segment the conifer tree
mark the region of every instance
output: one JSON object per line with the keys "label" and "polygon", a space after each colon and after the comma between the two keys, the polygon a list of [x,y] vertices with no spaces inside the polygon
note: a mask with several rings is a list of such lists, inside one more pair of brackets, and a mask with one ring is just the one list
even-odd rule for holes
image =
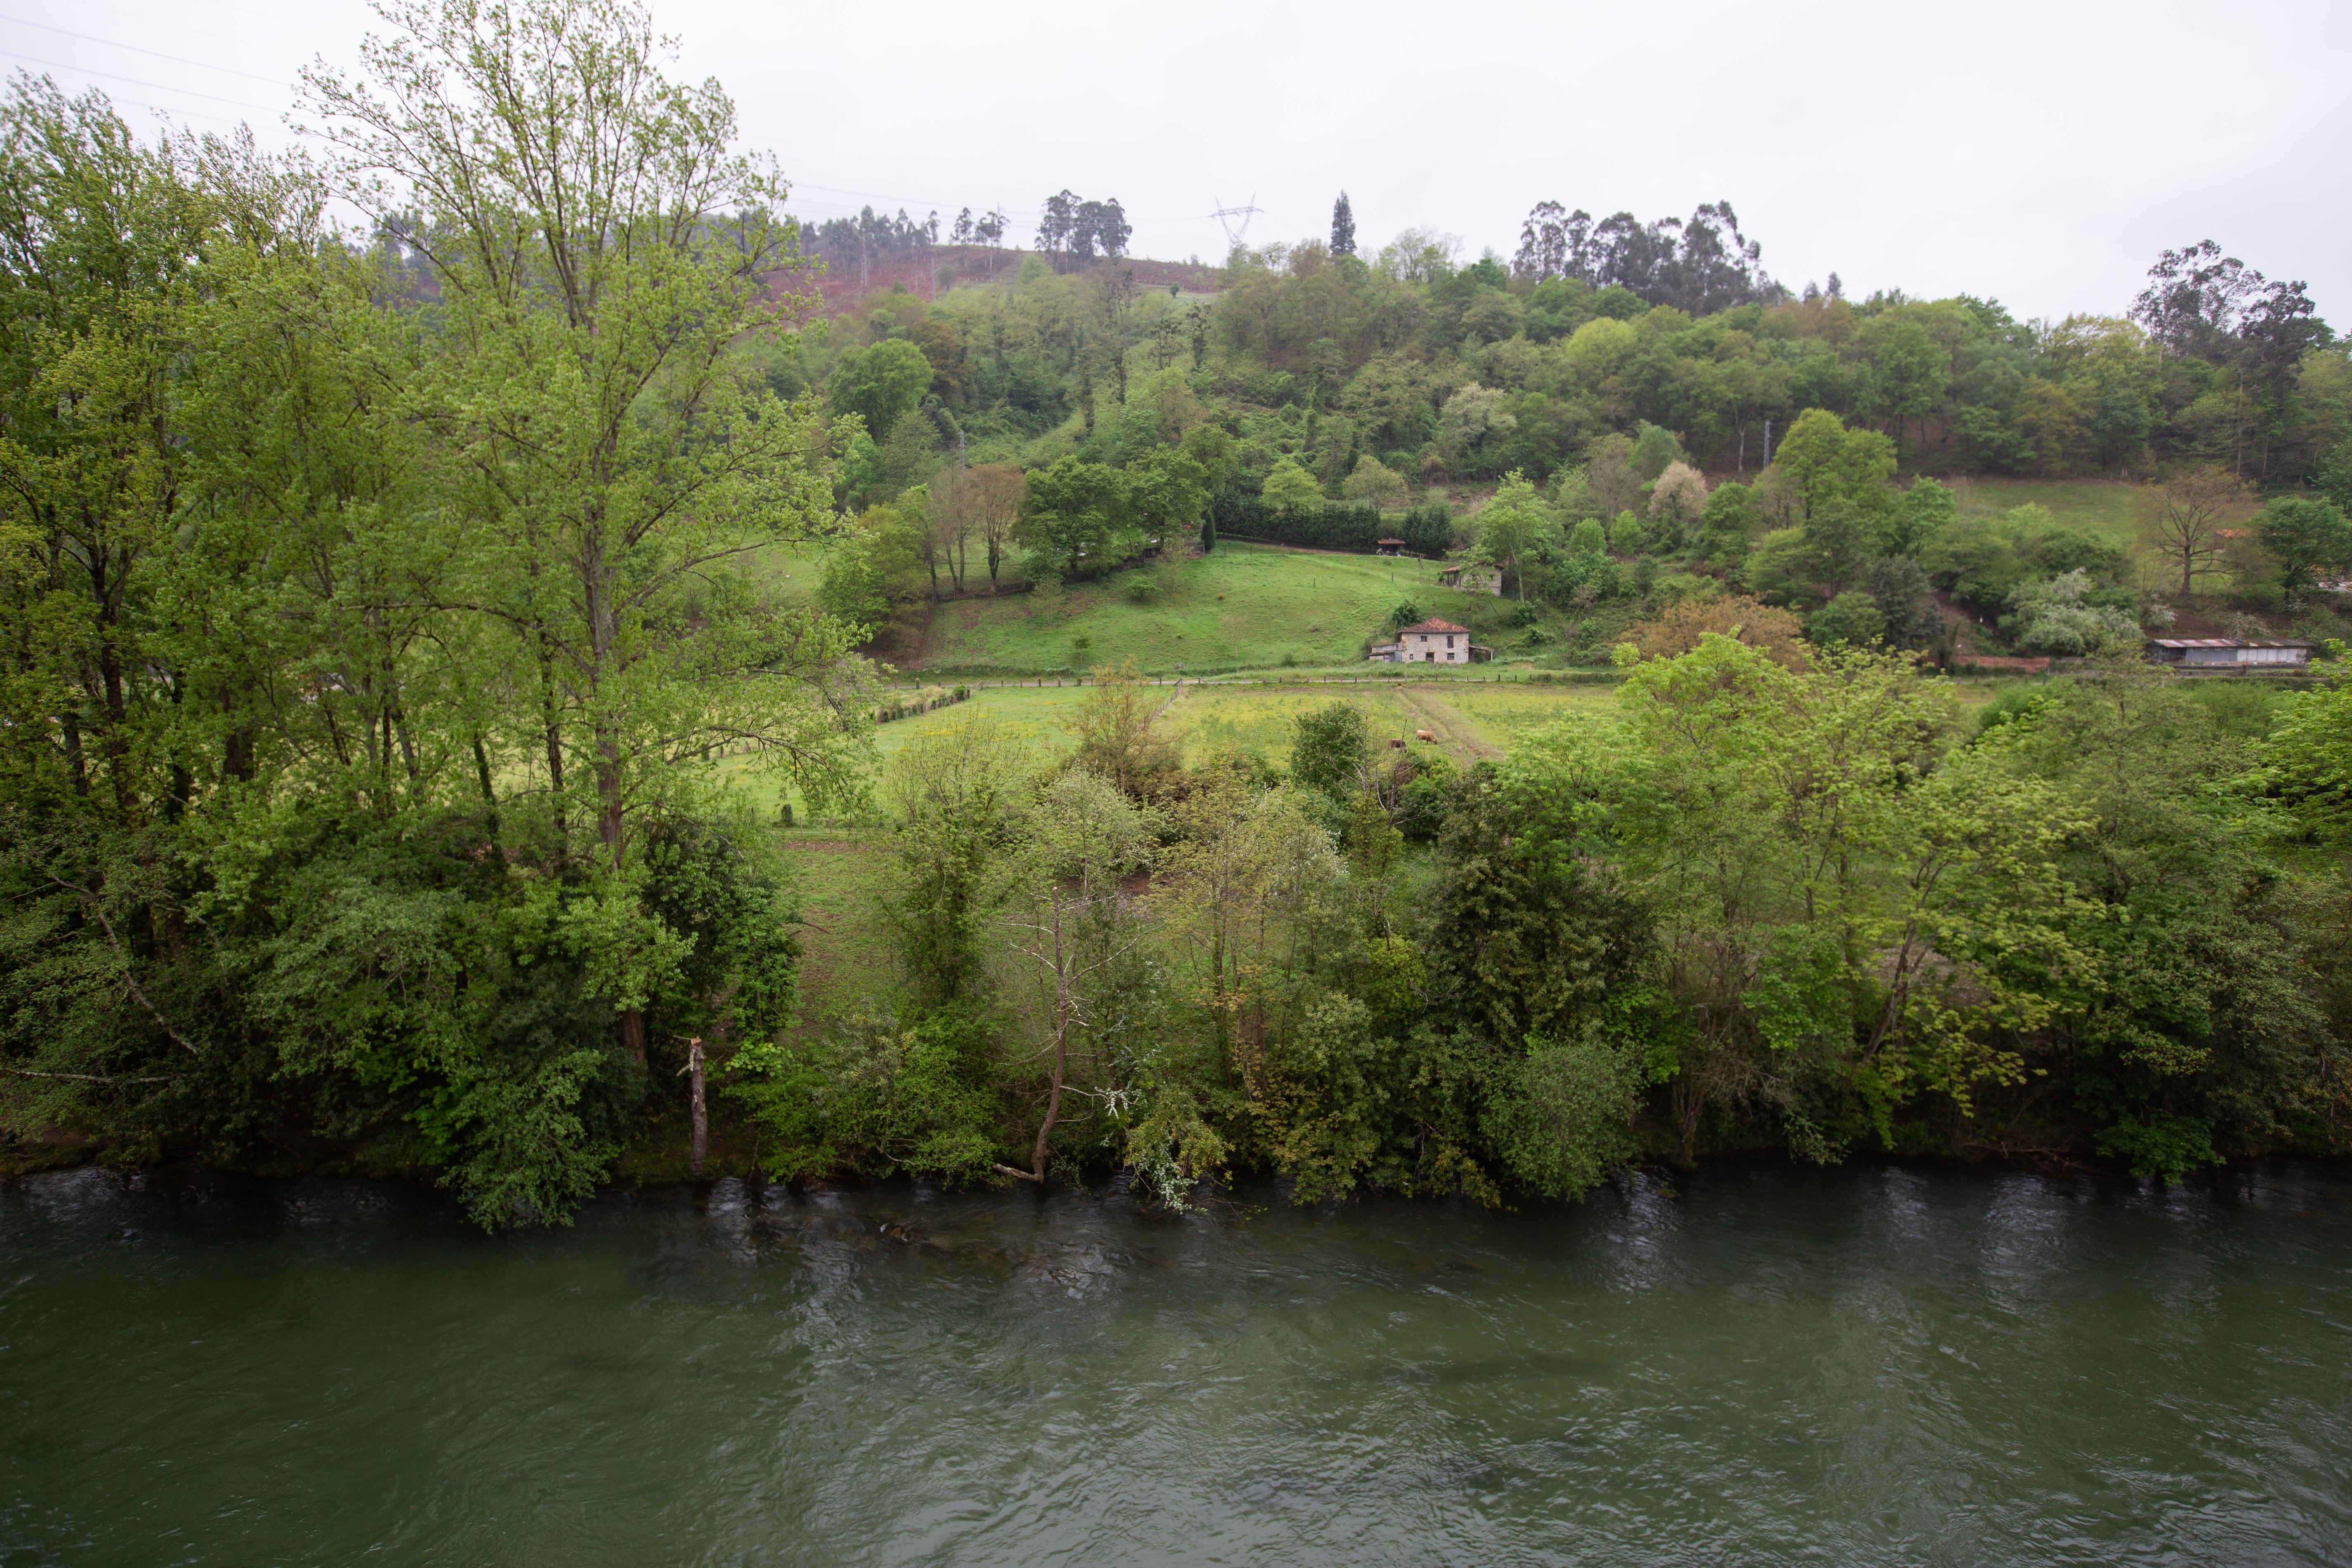
{"label": "conifer tree", "polygon": [[1335,256],[1351,256],[1356,253],[1355,224],[1349,197],[1344,190],[1339,195],[1333,210],[1330,233],[1330,251]]}

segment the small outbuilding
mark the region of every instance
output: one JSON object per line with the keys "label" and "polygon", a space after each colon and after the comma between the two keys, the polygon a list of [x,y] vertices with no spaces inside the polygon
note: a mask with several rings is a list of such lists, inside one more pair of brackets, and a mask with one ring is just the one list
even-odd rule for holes
{"label": "small outbuilding", "polygon": [[1501,571],[1495,566],[1477,563],[1464,563],[1441,569],[1439,579],[1440,584],[1465,593],[1480,593],[1499,596],[1504,592]]}
{"label": "small outbuilding", "polygon": [[2189,668],[2210,669],[2246,669],[2261,668],[2301,668],[2308,665],[2314,644],[2297,639],[2269,640],[2219,638],[2154,638],[2146,645],[2148,657],[2155,662]]}
{"label": "small outbuilding", "polygon": [[1398,539],[1384,538],[1377,541],[1376,553],[1382,556],[1398,557],[1403,554],[1407,542]]}

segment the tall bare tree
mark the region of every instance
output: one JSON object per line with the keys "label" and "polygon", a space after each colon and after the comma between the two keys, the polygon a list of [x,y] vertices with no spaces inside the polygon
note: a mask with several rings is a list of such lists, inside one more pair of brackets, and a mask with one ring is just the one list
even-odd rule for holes
{"label": "tall bare tree", "polygon": [[2197,577],[2221,570],[2225,543],[2221,531],[2232,521],[2250,514],[2253,503],[2251,487],[2230,471],[2211,465],[2179,472],[2155,492],[2150,530],[2151,549],[2167,563],[2168,573],[2177,568],[2180,595],[2192,595]]}

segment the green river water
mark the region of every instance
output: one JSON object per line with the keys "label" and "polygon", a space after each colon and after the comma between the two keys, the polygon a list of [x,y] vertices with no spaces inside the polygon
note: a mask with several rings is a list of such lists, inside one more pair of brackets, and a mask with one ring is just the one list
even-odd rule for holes
{"label": "green river water", "polygon": [[945,1194],[901,1186],[801,1195],[739,1184],[604,1197],[567,1233],[485,1237],[433,1194],[393,1184],[58,1173],[0,1187],[0,1565],[89,1564],[1484,1563],[2352,1563],[2352,1173],[2318,1166],[2256,1166],[2185,1187],[1858,1164],[1840,1169],[1728,1168],[1517,1212],[1385,1200],[1300,1212],[1265,1191],[1185,1219],[1143,1216],[1117,1191]]}

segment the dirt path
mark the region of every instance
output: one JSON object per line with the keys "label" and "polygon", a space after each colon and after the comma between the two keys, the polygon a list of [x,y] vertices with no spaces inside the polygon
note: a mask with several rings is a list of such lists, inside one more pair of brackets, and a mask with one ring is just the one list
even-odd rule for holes
{"label": "dirt path", "polygon": [[1394,689],[1398,700],[1423,728],[1430,730],[1446,751],[1467,762],[1500,760],[1505,752],[1479,738],[1472,725],[1450,706],[1432,696],[1428,687],[1400,684]]}

